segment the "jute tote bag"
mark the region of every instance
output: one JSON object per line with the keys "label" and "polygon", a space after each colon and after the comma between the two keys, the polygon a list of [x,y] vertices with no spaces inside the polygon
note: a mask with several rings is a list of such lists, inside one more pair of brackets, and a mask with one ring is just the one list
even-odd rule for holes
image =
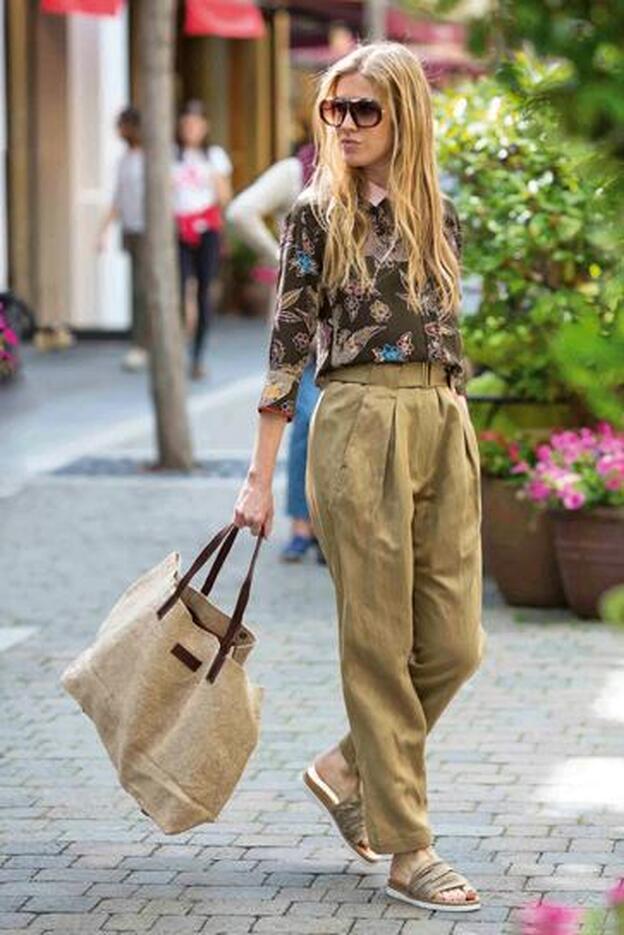
{"label": "jute tote bag", "polygon": [[[258,739],[263,688],[251,683],[244,666],[257,638],[242,622],[262,537],[258,537],[249,568],[230,618],[207,599],[239,531],[234,525],[223,528],[203,550],[183,577],[179,576],[180,556],[173,552],[128,588],[100,627],[94,643],[73,661],[61,675],[62,685],[91,719],[118,773],[119,781],[164,833],[174,834],[216,819],[233,792]],[[189,583],[219,548],[218,554],[202,588],[196,591]]]}

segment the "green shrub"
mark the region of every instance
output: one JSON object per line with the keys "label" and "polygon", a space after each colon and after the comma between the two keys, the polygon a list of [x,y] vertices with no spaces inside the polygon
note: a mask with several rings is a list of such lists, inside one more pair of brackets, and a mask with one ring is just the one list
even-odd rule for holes
{"label": "green shrub", "polygon": [[[596,185],[595,176],[587,171],[594,151],[584,143],[561,140],[556,119],[548,106],[527,108],[522,87],[512,91],[495,77],[486,77],[464,87],[447,90],[437,97],[439,162],[456,182],[455,200],[465,233],[464,264],[467,271],[481,276],[482,296],[477,313],[464,317],[463,330],[467,355],[479,370],[490,370],[500,379],[508,395],[548,402],[574,393],[553,349],[554,341],[567,324],[589,318],[602,338],[610,335],[615,312],[609,299],[617,258],[615,222],[606,185]],[[546,68],[521,54],[515,59],[516,75],[521,75],[526,90],[543,79]]]}

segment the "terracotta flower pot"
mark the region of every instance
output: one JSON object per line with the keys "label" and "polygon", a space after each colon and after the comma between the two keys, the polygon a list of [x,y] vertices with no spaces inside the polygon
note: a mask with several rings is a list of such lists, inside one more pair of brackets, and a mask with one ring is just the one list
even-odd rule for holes
{"label": "terracotta flower pot", "polygon": [[483,537],[484,569],[494,578],[507,604],[519,606],[554,607],[565,606],[566,601],[555,552],[551,519],[548,513],[538,511],[530,502],[516,498],[517,487],[503,479],[484,476],[482,482],[483,515],[482,532]]}
{"label": "terracotta flower pot", "polygon": [[602,593],[613,586],[624,583],[624,507],[607,507],[575,511],[552,511],[556,552],[568,605],[579,616],[585,618],[598,618],[598,601]]}

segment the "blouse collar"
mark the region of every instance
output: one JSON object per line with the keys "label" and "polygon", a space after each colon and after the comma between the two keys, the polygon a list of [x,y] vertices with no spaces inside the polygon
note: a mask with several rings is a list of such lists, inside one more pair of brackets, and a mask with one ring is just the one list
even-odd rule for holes
{"label": "blouse collar", "polygon": [[388,195],[387,189],[369,180],[366,182],[365,196],[369,203],[375,207],[378,207],[381,203],[387,199]]}

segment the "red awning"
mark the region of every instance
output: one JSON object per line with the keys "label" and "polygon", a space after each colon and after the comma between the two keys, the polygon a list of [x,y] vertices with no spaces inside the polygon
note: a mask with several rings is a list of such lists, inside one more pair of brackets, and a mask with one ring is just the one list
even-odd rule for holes
{"label": "red awning", "polygon": [[43,13],[65,14],[74,13],[79,13],[104,16],[113,16],[117,14],[123,5],[124,0],[41,0],[41,9]]}
{"label": "red awning", "polygon": [[260,11],[251,0],[186,0],[185,34],[190,35],[212,35],[228,38],[254,39],[263,37],[265,33],[264,22]]}

